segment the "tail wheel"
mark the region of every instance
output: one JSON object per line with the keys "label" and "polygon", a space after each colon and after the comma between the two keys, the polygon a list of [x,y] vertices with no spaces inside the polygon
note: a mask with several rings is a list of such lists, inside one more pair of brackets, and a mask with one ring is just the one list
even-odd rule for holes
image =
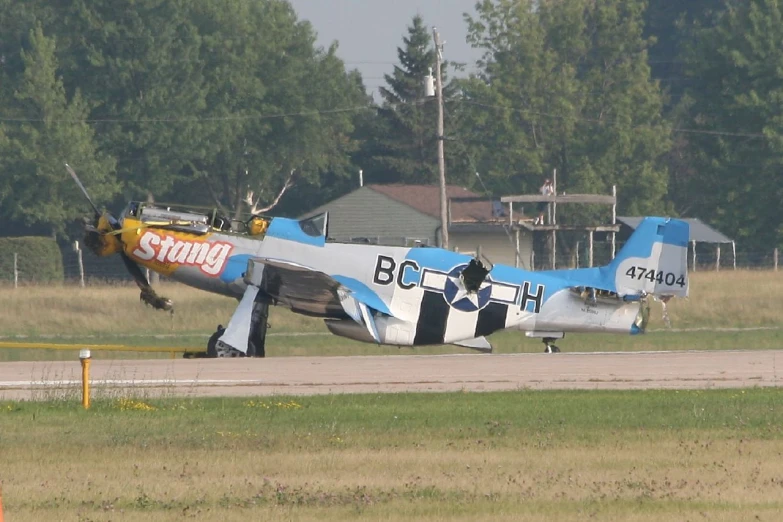
{"label": "tail wheel", "polygon": [[549,337],[547,337],[542,339],[542,341],[545,345],[544,353],[560,353],[560,349],[552,343],[557,339]]}

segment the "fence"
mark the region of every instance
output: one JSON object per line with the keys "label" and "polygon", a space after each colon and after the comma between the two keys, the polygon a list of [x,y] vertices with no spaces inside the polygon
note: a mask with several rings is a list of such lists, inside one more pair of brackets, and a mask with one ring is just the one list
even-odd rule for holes
{"label": "fence", "polygon": [[[111,283],[132,282],[133,280],[119,256],[97,257],[89,253],[69,251],[62,249],[63,273],[65,281],[70,283],[85,284],[106,282]],[[9,268],[8,272],[0,274],[0,282],[16,286],[20,284],[36,283],[36,274],[27,273],[20,267],[24,265],[20,254],[14,254],[15,261],[12,268]]]}
{"label": "fence", "polygon": [[[119,256],[97,257],[89,253],[67,251],[63,250],[63,259],[64,277],[67,283],[86,284],[133,282]],[[689,270],[699,272],[703,271],[744,269],[759,270],[778,270],[779,260],[778,249],[766,252],[737,252],[736,266],[731,255],[719,257],[714,253],[697,253],[695,270],[690,254],[688,260]],[[556,256],[556,267],[560,269],[587,267],[587,256],[571,254],[567,256]],[[0,275],[0,282],[13,285],[34,282],[34,275],[11,271]],[[549,256],[542,255],[534,258],[534,269],[539,270],[551,270],[551,260]],[[595,258],[595,266],[605,263],[608,255]]]}
{"label": "fence", "polygon": [[[778,248],[767,252],[737,252],[736,262],[732,256],[723,254],[719,257],[714,253],[697,253],[695,268],[691,252],[688,256],[688,270],[694,272],[723,270],[772,270],[777,271],[779,267],[783,271],[783,259],[779,259]],[[556,269],[583,268],[588,266],[587,256],[583,255],[570,254],[556,256]],[[542,253],[534,258],[534,270],[552,270],[552,263],[551,256]],[[608,263],[612,256],[596,256],[594,266],[599,266]]]}

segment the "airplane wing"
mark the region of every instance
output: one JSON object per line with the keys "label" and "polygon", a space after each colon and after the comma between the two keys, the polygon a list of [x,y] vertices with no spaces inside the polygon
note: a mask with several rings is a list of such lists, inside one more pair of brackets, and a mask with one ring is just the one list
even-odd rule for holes
{"label": "airplane wing", "polygon": [[338,291],[340,283],[328,275],[305,266],[285,261],[255,258],[249,261],[248,270],[245,275],[245,284],[256,286],[277,303],[290,308],[300,313],[325,314],[331,311],[338,313],[343,309]]}
{"label": "airplane wing", "polygon": [[385,302],[360,281],[346,276],[331,276],[303,265],[277,259],[255,258],[249,261],[244,280],[248,286],[242,301],[233,315],[225,332],[220,339],[223,343],[245,353],[247,349],[246,337],[252,320],[252,303],[259,294],[272,299],[278,304],[284,305],[299,313],[338,316],[347,315],[359,324],[364,326],[375,341],[381,343],[375,322],[375,314],[380,313],[392,316]]}

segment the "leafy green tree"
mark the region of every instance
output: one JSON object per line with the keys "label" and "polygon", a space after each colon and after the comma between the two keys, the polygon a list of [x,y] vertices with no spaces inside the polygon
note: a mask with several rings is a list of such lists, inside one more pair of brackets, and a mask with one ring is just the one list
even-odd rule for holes
{"label": "leafy green tree", "polygon": [[8,155],[4,160],[4,174],[0,179],[0,192],[10,204],[10,217],[21,221],[28,225],[46,224],[54,234],[63,232],[69,222],[84,214],[85,201],[65,171],[64,162],[69,162],[79,171],[83,181],[94,188],[94,196],[100,200],[110,197],[117,189],[112,179],[114,164],[112,159],[96,150],[93,130],[86,121],[89,109],[78,91],[68,100],[62,81],[57,75],[57,61],[55,57],[55,39],[46,37],[39,25],[29,33],[29,49],[20,51],[24,72],[16,86],[14,112],[15,126],[8,131],[8,139],[0,145]]}
{"label": "leafy green tree", "polygon": [[[81,0],[59,3],[31,0],[23,3],[0,0],[0,34],[0,60],[7,48],[16,56],[32,24],[39,19],[45,32],[58,38],[57,55],[66,93],[79,91],[100,151],[115,158],[124,197],[142,198],[152,195],[158,200],[219,205],[237,212],[267,206],[288,182],[291,172],[295,173],[293,189],[319,186],[322,174],[337,182],[351,173],[350,155],[356,148],[352,122],[368,103],[358,72],[349,73],[336,55],[336,47],[317,49],[311,24],[299,21],[286,0],[238,0],[228,3],[218,0]],[[22,76],[21,59],[9,58],[8,66],[0,68],[0,87],[0,92]]]}
{"label": "leafy green tree", "polygon": [[10,194],[10,183],[8,182],[7,165],[9,163],[10,151],[10,141],[7,136],[2,123],[0,123],[0,219],[9,219],[10,210],[13,203],[9,198]]}
{"label": "leafy green tree", "polygon": [[683,126],[688,129],[689,157],[694,173],[683,180],[674,198],[678,206],[692,208],[695,215],[703,216],[725,232],[739,240],[745,249],[767,249],[783,240],[783,219],[780,212],[780,202],[783,198],[783,123],[783,84],[780,80],[783,67],[783,7],[778,0],[750,0],[729,4],[714,27],[696,28],[693,44],[686,56],[690,87],[684,105]]}
{"label": "leafy green tree", "polygon": [[115,157],[125,197],[165,196],[177,181],[188,175],[187,163],[203,154],[202,143],[206,135],[198,121],[199,114],[205,107],[203,66],[199,59],[201,41],[192,19],[192,0],[138,0],[131,2],[116,0],[79,1],[60,6],[57,30],[63,42],[62,61],[66,74],[66,85],[78,86],[90,104],[90,118],[96,121],[101,149]]}
{"label": "leafy green tree", "polygon": [[724,6],[723,1],[709,0],[690,0],[686,2],[679,0],[649,0],[644,16],[645,28],[644,34],[652,43],[649,49],[649,60],[652,77],[660,81],[664,89],[668,94],[669,105],[675,105],[679,102],[688,81],[683,69],[684,64],[682,52],[690,42],[692,35],[690,28],[695,25],[712,26],[717,16]]}
{"label": "leafy green tree", "polygon": [[321,173],[346,171],[355,144],[350,137],[355,113],[367,104],[359,76],[345,71],[344,63],[336,56],[336,45],[326,49],[315,48],[315,35],[309,23],[299,21],[289,3],[281,0],[243,1],[227,4],[220,2],[199,3],[194,16],[202,41],[201,56],[204,66],[206,93],[204,156],[190,163],[195,182],[208,189],[217,203],[236,212],[262,208],[272,202],[281,189],[291,182],[318,185]]}
{"label": "leafy green tree", "polygon": [[484,51],[477,74],[464,84],[464,103],[472,108],[467,127],[472,133],[473,153],[480,171],[488,182],[504,191],[535,191],[545,176],[557,169],[559,191],[608,193],[613,185],[618,185],[620,213],[643,214],[666,211],[667,173],[660,160],[670,147],[670,129],[662,117],[663,98],[658,84],[651,79],[646,55],[650,42],[643,37],[645,0],[610,0],[595,2],[590,0],[554,1],[484,0],[477,5],[477,16],[466,16],[469,26],[468,42]]}

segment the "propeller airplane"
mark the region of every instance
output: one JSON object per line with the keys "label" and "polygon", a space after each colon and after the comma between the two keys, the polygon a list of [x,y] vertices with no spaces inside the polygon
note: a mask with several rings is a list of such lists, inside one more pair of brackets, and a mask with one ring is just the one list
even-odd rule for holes
{"label": "propeller airplane", "polygon": [[173,311],[173,302],[156,294],[140,267],[143,267],[198,289],[238,298],[239,303],[224,332],[217,331],[207,349],[206,356],[264,356],[269,305],[282,305],[297,313],[323,318],[332,334],[371,343],[405,346],[453,344],[485,352],[493,351],[486,336],[504,329],[514,329],[543,340],[546,352],[560,351],[554,342],[569,333],[603,332],[633,334],[644,332],[649,314],[648,298],[685,297],[688,291],[687,266],[688,223],[677,219],[646,217],[616,256],[607,266],[533,272],[499,264],[491,265],[473,257],[434,247],[407,248],[377,245],[337,243],[328,239],[328,213],[304,220],[253,215],[247,220],[229,220],[214,211],[208,213],[131,201],[118,218],[98,209],[70,166],[65,165],[94,210],[94,219],[86,225],[85,244],[99,256],[119,254],[141,291],[141,300],[159,310]]}

